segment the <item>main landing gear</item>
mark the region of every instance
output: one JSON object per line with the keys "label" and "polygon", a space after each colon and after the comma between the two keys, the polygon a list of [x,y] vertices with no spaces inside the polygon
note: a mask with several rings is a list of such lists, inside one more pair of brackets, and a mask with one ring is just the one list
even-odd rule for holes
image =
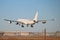
{"label": "main landing gear", "polygon": [[24,27],[22,24],[21,27]]}
{"label": "main landing gear", "polygon": [[30,26],[33,27],[33,25]]}

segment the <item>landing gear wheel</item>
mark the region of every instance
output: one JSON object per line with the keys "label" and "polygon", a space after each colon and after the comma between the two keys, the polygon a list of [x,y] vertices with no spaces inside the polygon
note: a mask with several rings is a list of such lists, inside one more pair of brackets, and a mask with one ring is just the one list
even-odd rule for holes
{"label": "landing gear wheel", "polygon": [[23,25],[20,27],[25,27]]}
{"label": "landing gear wheel", "polygon": [[30,26],[33,27],[33,25]]}
{"label": "landing gear wheel", "polygon": [[19,23],[16,23],[17,26]]}

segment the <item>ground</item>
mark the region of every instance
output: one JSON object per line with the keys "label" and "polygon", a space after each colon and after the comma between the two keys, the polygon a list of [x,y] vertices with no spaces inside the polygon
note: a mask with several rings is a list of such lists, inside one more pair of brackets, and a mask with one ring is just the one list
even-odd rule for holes
{"label": "ground", "polygon": [[2,36],[1,35],[0,40],[60,40],[60,37],[54,36],[45,36],[47,37],[41,36]]}

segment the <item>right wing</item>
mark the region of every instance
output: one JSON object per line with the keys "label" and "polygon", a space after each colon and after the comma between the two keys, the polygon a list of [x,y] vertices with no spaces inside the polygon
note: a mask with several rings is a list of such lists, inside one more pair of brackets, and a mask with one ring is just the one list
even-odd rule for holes
{"label": "right wing", "polygon": [[39,22],[43,22],[41,23],[45,24],[47,20],[38,20],[37,23]]}
{"label": "right wing", "polygon": [[40,22],[42,22],[44,24],[48,21],[54,21],[56,19],[52,19],[50,20],[38,20],[37,23]]}

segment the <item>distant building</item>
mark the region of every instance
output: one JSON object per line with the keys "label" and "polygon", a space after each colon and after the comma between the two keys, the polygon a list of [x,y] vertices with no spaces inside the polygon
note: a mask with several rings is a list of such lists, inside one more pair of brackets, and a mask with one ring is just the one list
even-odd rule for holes
{"label": "distant building", "polygon": [[29,35],[29,32],[4,32],[4,36],[25,36]]}
{"label": "distant building", "polygon": [[3,36],[4,34],[4,32],[0,32],[0,36]]}
{"label": "distant building", "polygon": [[60,31],[57,31],[56,34],[56,36],[60,36]]}
{"label": "distant building", "polygon": [[28,36],[29,34],[29,32],[21,32],[20,35],[24,36]]}
{"label": "distant building", "polygon": [[45,32],[47,31],[41,32],[26,32],[16,31],[14,32],[0,32],[0,36],[45,36],[43,35],[48,36],[60,36],[60,31],[54,32]]}
{"label": "distant building", "polygon": [[4,32],[4,36],[20,36],[20,32]]}
{"label": "distant building", "polygon": [[48,32],[47,31],[46,36],[56,36],[55,32]]}

